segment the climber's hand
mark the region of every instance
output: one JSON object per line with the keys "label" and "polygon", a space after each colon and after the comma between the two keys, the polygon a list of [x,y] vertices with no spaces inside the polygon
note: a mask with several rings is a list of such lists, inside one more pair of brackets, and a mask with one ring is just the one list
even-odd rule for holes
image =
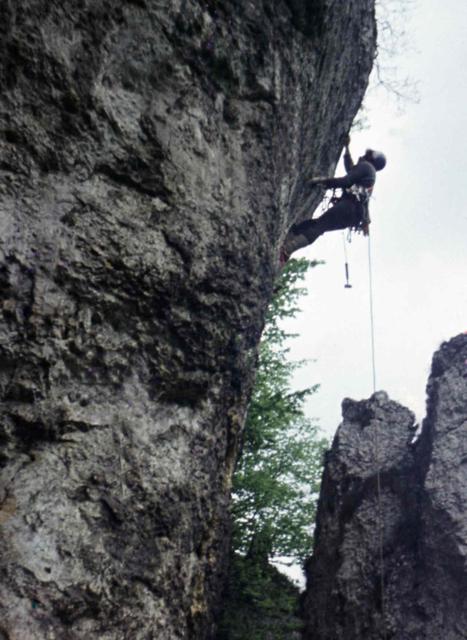
{"label": "climber's hand", "polygon": [[346,134],[343,141],[344,146],[347,148],[349,147],[351,139],[349,134]]}

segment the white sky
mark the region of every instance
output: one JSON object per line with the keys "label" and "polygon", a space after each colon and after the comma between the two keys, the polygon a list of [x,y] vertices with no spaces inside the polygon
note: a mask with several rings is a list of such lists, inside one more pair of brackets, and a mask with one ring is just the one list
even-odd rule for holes
{"label": "white sky", "polygon": [[[425,391],[432,355],[441,342],[467,329],[467,2],[463,0],[418,0],[411,14],[407,27],[414,50],[395,60],[400,76],[410,75],[419,82],[420,104],[406,104],[404,115],[397,116],[394,105],[383,91],[370,101],[369,129],[352,135],[351,151],[356,158],[369,146],[384,151],[389,159],[386,169],[379,174],[371,204],[371,246],[373,269],[377,388],[386,390],[391,397],[412,409],[419,420],[424,417]],[[327,233],[310,247],[295,254],[326,261],[326,265],[311,270],[306,283],[309,293],[302,301],[303,313],[286,325],[287,330],[301,334],[290,345],[292,359],[309,358],[314,360],[296,375],[297,388],[320,383],[322,388],[308,401],[307,414],[318,419],[324,431],[333,434],[341,419],[340,404],[344,397],[367,398],[372,392],[367,240],[359,236],[354,237],[349,249],[351,290],[344,289],[344,260],[342,232]]]}

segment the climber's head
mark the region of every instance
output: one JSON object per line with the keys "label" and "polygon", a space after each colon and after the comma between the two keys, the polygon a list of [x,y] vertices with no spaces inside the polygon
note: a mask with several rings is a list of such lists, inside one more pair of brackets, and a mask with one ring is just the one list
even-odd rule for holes
{"label": "climber's head", "polygon": [[372,164],[376,171],[382,170],[386,165],[386,159],[385,155],[381,152],[371,149],[367,149],[363,158]]}

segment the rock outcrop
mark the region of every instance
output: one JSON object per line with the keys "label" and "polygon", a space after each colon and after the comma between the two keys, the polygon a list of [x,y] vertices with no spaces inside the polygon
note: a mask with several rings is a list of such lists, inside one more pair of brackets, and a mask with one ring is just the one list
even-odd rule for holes
{"label": "rock outcrop", "polygon": [[306,188],[305,177],[332,171],[366,87],[375,47],[373,0],[279,0],[271,2],[196,0],[8,0],[0,5],[0,293],[0,465],[0,637],[8,640],[118,638],[170,640],[210,638],[228,542],[227,508],[230,482],[255,365],[256,349],[276,273],[278,250],[290,223],[317,205],[320,194]]}
{"label": "rock outcrop", "polygon": [[466,637],[467,619],[467,335],[463,334],[444,344],[434,356],[428,387],[427,415],[419,436],[414,440],[414,415],[379,391],[367,401],[356,402],[346,399],[343,404],[343,419],[327,458],[319,506],[315,551],[307,566],[308,585],[304,603],[307,630],[304,637],[315,640],[381,639],[406,640],[460,640]]}

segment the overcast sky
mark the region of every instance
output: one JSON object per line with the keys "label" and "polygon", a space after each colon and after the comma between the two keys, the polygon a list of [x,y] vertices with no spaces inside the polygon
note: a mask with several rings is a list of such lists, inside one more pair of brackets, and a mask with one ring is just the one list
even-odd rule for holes
{"label": "overcast sky", "polygon": [[[369,128],[352,136],[351,150],[355,158],[368,146],[384,151],[388,159],[387,168],[379,174],[371,204],[371,246],[373,274],[377,388],[386,390],[391,397],[412,409],[420,421],[425,415],[425,391],[432,355],[441,342],[467,330],[467,4],[463,0],[417,0],[407,24],[413,50],[395,60],[401,77],[408,74],[419,82],[420,104],[406,104],[404,114],[398,117],[389,97],[381,92],[370,101]],[[344,258],[342,232],[327,233],[310,247],[297,253],[311,259],[323,259],[327,264],[311,270],[306,282],[309,294],[302,302],[303,313],[286,327],[301,336],[290,343],[292,359],[307,358],[316,360],[297,373],[296,384],[301,387],[320,382],[321,388],[309,401],[307,411],[310,417],[317,417],[324,431],[333,434],[341,419],[340,403],[344,397],[368,398],[373,390],[371,362],[367,240],[355,235],[349,249],[351,289],[344,289]]]}

